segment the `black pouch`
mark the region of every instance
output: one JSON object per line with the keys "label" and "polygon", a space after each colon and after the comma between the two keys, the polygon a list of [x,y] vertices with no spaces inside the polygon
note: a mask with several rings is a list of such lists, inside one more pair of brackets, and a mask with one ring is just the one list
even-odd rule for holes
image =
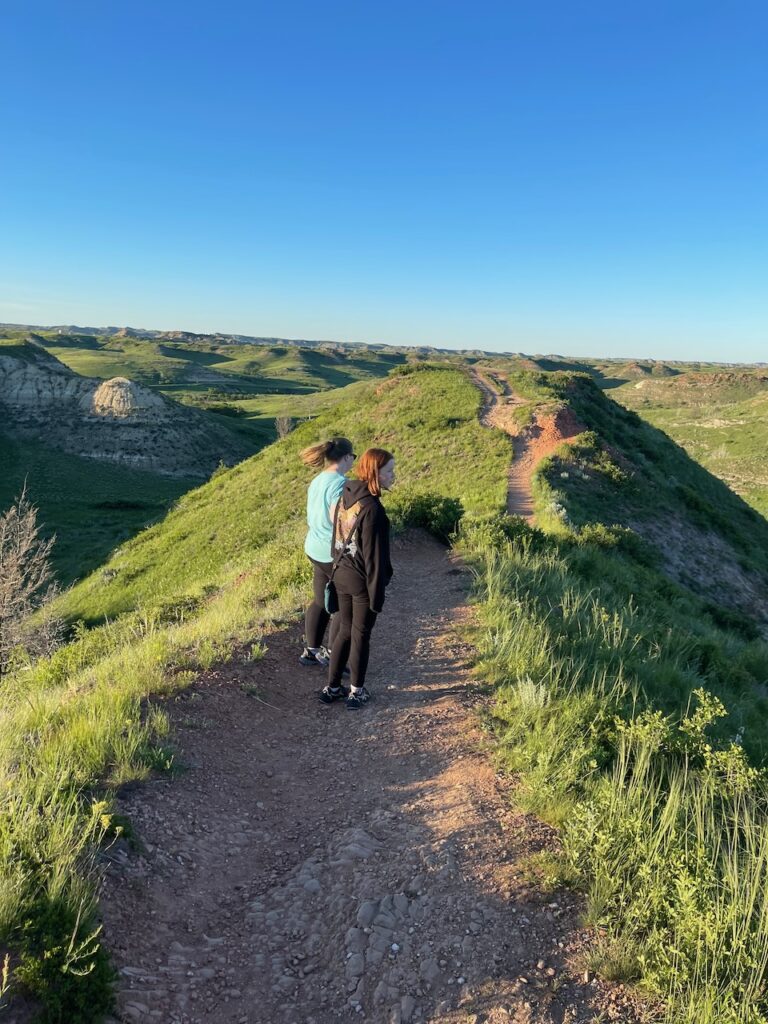
{"label": "black pouch", "polygon": [[324,595],[324,604],[326,612],[332,615],[338,612],[339,606],[338,595],[334,581],[330,580],[325,584]]}

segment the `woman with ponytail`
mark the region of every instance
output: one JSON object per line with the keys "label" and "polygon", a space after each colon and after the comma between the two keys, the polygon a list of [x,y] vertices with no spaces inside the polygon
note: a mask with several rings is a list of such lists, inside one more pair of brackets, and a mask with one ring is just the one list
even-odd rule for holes
{"label": "woman with ponytail", "polygon": [[[333,577],[339,608],[329,668],[329,681],[319,697],[326,705],[345,698],[347,709],[360,709],[371,697],[364,685],[369,657],[371,633],[384,602],[386,588],[393,574],[390,558],[390,523],[380,499],[382,491],[393,487],[395,476],[395,460],[391,453],[383,449],[371,448],[364,453],[358,465],[356,480],[346,482],[334,519],[334,553],[336,568]],[[340,684],[347,663],[351,677],[351,691]]]}
{"label": "woman with ponytail", "polygon": [[336,437],[304,449],[300,454],[305,465],[320,470],[310,484],[307,496],[307,518],[308,530],[304,549],[313,566],[313,600],[307,610],[305,620],[305,647],[299,659],[302,664],[328,666],[330,654],[323,645],[323,639],[330,617],[325,607],[324,592],[332,571],[332,535],[334,510],[346,483],[346,474],[351,468],[355,458],[351,442],[345,437]]}

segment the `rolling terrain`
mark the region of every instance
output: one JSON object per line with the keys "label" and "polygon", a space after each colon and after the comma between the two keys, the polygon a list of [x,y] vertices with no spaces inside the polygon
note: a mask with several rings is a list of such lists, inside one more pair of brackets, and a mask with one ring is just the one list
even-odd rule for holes
{"label": "rolling terrain", "polygon": [[[608,982],[576,986],[585,969],[638,985],[665,1020],[679,1024],[761,1024],[768,1016],[763,993],[768,961],[749,952],[768,948],[765,783],[767,522],[661,433],[607,397],[588,375],[489,369],[485,397],[498,411],[480,425],[481,392],[460,368],[405,366],[383,381],[358,384],[311,422],[182,498],[165,519],[121,546],[106,564],[59,599],[61,615],[86,624],[60,652],[5,683],[0,749],[9,810],[1,825],[2,938],[15,954],[16,977],[49,1006],[68,1007],[69,1020],[94,1020],[109,1001],[104,950],[86,940],[95,917],[93,854],[126,812],[158,855],[148,858],[121,838],[113,852],[107,921],[132,920],[106,935],[123,935],[121,1005],[129,1020],[173,1004],[179,1020],[227,1020],[223,995],[248,1014],[248,985],[262,990],[259,961],[238,959],[237,913],[263,938],[272,900],[295,900],[297,944],[304,914],[322,924],[324,950],[343,940],[356,908],[303,902],[323,856],[337,861],[344,843],[392,842],[399,855],[357,875],[361,897],[412,891],[391,865],[427,859],[426,891],[436,900],[430,924],[464,920],[451,885],[473,869],[466,857],[497,827],[503,807],[476,790],[481,814],[464,840],[444,816],[451,802],[440,772],[473,755],[442,731],[441,748],[418,702],[468,692],[461,658],[470,657],[487,694],[475,698],[502,770],[515,779],[517,853],[502,843],[492,860],[511,858],[507,883],[476,860],[489,917],[476,925],[493,936],[512,931],[521,942],[484,975],[468,942],[466,975],[448,985],[453,932],[441,928],[432,938],[444,951],[429,990],[410,978],[419,963],[411,939],[399,941],[397,912],[388,927],[404,958],[338,986],[331,959],[316,968],[327,1007],[342,1009],[353,996],[371,1014],[379,1006],[448,1023],[471,1011],[542,1023],[619,1004],[625,1022],[644,1012],[640,997],[617,1003]],[[473,600],[450,629],[438,624],[455,604],[438,552],[414,575],[405,540],[382,650],[391,650],[369,721],[316,734],[317,758],[300,756],[316,704],[292,668],[308,574],[301,550],[306,472],[296,457],[302,445],[335,431],[396,451],[399,483],[387,502],[394,525],[450,536],[474,575]],[[413,792],[408,818],[383,839],[382,822],[363,827],[364,807],[380,805],[396,818],[403,799],[362,791],[358,813],[340,819],[319,811],[326,840],[303,852],[290,829],[293,790],[273,754],[277,735],[313,806],[321,807],[326,784],[316,766],[344,751],[362,770],[399,742],[391,793]],[[164,858],[179,855],[186,881],[168,904],[163,943],[178,942],[170,976],[185,959],[207,965],[198,985],[169,989],[151,978],[157,954],[141,944],[143,903],[124,903],[121,886],[163,885]],[[198,782],[192,770],[180,804],[194,831],[155,802],[156,786],[119,797],[121,784],[155,773],[173,803],[174,781],[161,773],[197,749],[220,752]],[[511,455],[528,467],[534,524],[508,514]],[[263,748],[255,777],[244,770],[230,730],[252,713]],[[302,1007],[300,945],[284,970],[281,1015]],[[50,951],[75,929],[91,974],[70,973]],[[243,887],[248,900],[217,903],[216,878]],[[230,967],[215,959],[220,906]],[[553,934],[546,911],[552,899],[567,912]],[[238,810],[215,806],[214,787],[230,791]],[[446,846],[421,845],[442,820]],[[250,847],[245,861],[235,855],[243,836]],[[463,722],[454,704],[443,704],[447,717]],[[42,843],[50,853],[42,863],[32,854]],[[531,925],[516,931],[515,910]],[[583,894],[573,903],[563,884]],[[429,605],[418,588],[432,587]]]}
{"label": "rolling terrain", "polygon": [[[57,600],[72,633],[56,654],[1,680],[0,772],[5,813],[0,823],[0,940],[10,952],[18,1021],[28,1019],[23,993],[53,1021],[96,1022],[111,1008],[109,952],[122,969],[118,1003],[125,1020],[224,1021],[230,1007],[253,1016],[254,993],[270,990],[265,1022],[324,1006],[347,1013],[352,998],[368,1013],[454,1022],[469,1014],[544,1024],[620,1007],[620,1020],[663,1019],[671,1024],[765,1024],[768,971],[768,934],[768,783],[765,776],[768,660],[768,522],[657,427],[613,398],[638,402],[642,416],[676,410],[670,434],[684,421],[737,436],[764,396],[764,373],[535,357],[448,356],[393,366],[364,350],[331,379],[327,352],[314,365],[288,346],[237,344],[237,371],[200,340],[81,336],[20,347],[27,363],[58,359],[132,359],[150,394],[168,390],[223,409],[205,414],[274,434],[274,416],[291,416],[293,431],[183,495],[155,489],[157,477],[104,465],[117,475],[81,475],[97,461],[51,452],[35,440],[16,439],[3,450],[8,488],[30,464],[54,496],[49,507],[71,533],[68,561],[87,542],[92,513],[104,518],[104,534],[94,533],[89,574]],[[396,452],[399,484],[386,501],[400,540],[399,573],[379,634],[390,659],[374,670],[378,701],[358,726],[323,725],[307,680],[294,671],[308,573],[301,547],[307,472],[296,456],[301,447],[334,432]],[[345,941],[356,958],[355,915],[374,901],[398,950],[338,982],[332,957],[301,974],[305,918],[325,951]],[[420,894],[396,864],[422,871],[437,969],[427,986],[419,972],[425,955],[397,916]],[[365,776],[347,814],[324,811],[327,787],[318,767],[342,753]],[[329,886],[327,907],[316,889],[350,845],[373,849],[393,849],[356,869],[358,904],[344,904],[346,886]],[[481,716],[505,783],[492,799],[473,727],[468,709]],[[267,943],[296,942],[293,960],[279,968],[249,957],[248,928]],[[467,580],[415,528],[452,543],[472,572],[471,604]],[[276,907],[291,899],[297,937],[268,936]],[[303,848],[295,824],[312,807],[326,842]],[[471,763],[474,795],[451,814],[451,791]],[[159,520],[130,539],[111,511]],[[97,878],[107,868],[105,947],[98,936]],[[232,379],[233,390],[213,390],[193,375],[202,367]],[[514,841],[495,837],[509,800],[515,802]],[[141,892],[173,893],[154,923]],[[483,921],[459,896],[472,871]],[[153,971],[174,942],[163,976],[201,977],[169,987]],[[71,367],[56,371],[65,390],[84,386]],[[255,777],[242,748],[261,743]],[[151,777],[163,785],[126,791],[124,784]],[[172,777],[177,760],[191,769],[185,783]],[[364,766],[381,762],[387,790]],[[485,941],[502,953],[488,971]],[[74,480],[81,505],[64,510]],[[299,777],[307,807],[292,795]],[[144,942],[156,924],[158,947]]]}
{"label": "rolling terrain", "polygon": [[641,380],[623,385],[614,393],[614,397],[673,438],[695,459],[725,482],[764,516],[768,511],[768,375],[765,370],[746,372],[720,371],[707,373],[687,372],[671,380]]}

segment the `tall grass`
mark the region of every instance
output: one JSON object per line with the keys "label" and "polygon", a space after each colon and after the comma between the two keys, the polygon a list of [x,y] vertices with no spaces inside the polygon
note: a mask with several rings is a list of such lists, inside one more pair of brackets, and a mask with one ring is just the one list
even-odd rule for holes
{"label": "tall grass", "polygon": [[719,627],[704,603],[622,548],[620,533],[593,531],[590,541],[568,529],[546,534],[513,520],[494,524],[470,523],[463,528],[460,549],[475,568],[480,606],[478,672],[496,686],[490,724],[496,734],[498,761],[517,776],[520,803],[561,827],[564,851],[560,874],[586,891],[589,920],[603,927],[602,966],[607,974],[637,980],[665,1001],[667,1020],[676,1024],[764,1024],[768,1019],[768,909],[768,792],[763,772],[751,766],[746,749],[758,760],[765,756],[765,708],[759,693],[768,675],[768,646]]}
{"label": "tall grass", "polygon": [[499,761],[518,776],[520,801],[562,828],[561,876],[585,890],[590,921],[601,926],[599,956],[604,973],[635,980],[663,999],[669,1024],[766,1024],[768,1020],[768,783],[765,779],[768,649],[753,620],[673,581],[661,571],[661,553],[626,526],[629,522],[684,520],[713,533],[756,578],[765,577],[767,524],[661,435],[601,396],[587,380],[555,378],[526,384],[572,405],[581,420],[595,429],[542,464],[533,484],[539,530],[529,531],[515,521],[489,529],[471,523],[463,530],[462,549],[476,567],[481,608],[480,671],[497,686],[491,721],[497,736]]}

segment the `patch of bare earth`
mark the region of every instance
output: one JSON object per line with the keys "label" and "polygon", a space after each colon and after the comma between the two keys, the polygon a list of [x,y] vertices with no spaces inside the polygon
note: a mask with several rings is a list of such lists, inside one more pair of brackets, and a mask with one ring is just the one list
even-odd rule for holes
{"label": "patch of bare earth", "polygon": [[640,520],[628,522],[629,527],[652,543],[662,555],[664,572],[674,580],[715,603],[740,612],[758,620],[762,625],[764,633],[768,627],[768,599],[766,595],[765,580],[755,571],[740,564],[737,554],[725,539],[710,531],[703,530],[681,517],[668,515],[662,520]]}
{"label": "patch of bare earth", "polygon": [[299,666],[300,627],[297,623],[267,637],[263,659],[231,663],[201,676],[189,690],[167,702],[185,771],[176,778],[158,778],[121,795],[121,809],[133,821],[140,849],[122,842],[110,850],[102,899],[105,937],[119,971],[119,1020],[168,1024],[322,1024],[333,1021],[529,1024],[641,1020],[638,1006],[624,987],[600,983],[584,972],[583,959],[592,939],[579,925],[580,901],[570,893],[542,895],[524,881],[523,858],[556,842],[550,829],[511,808],[507,781],[494,773],[475,715],[485,698],[473,686],[466,647],[455,632],[466,617],[467,576],[433,540],[416,533],[395,545],[396,576],[374,635],[370,686],[375,699],[360,712],[318,703],[322,672]]}

